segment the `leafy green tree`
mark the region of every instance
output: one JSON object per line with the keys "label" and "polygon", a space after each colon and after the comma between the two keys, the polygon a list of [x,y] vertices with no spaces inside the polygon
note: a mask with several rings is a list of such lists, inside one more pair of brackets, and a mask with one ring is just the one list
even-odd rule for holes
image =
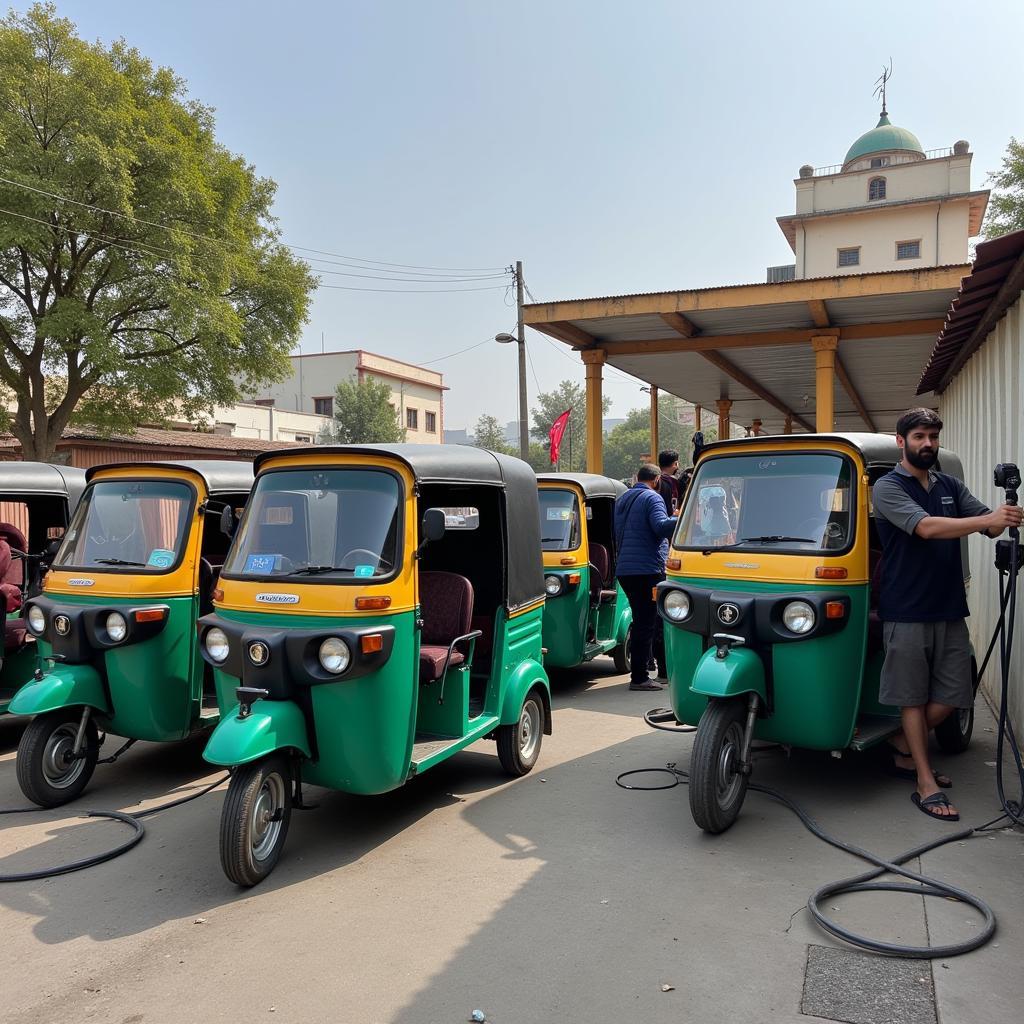
{"label": "leafy green tree", "polygon": [[[605,475],[620,479],[630,479],[646,455],[656,460],[657,453],[650,452],[650,408],[646,407],[631,410],[623,423],[615,427],[605,438],[603,463]],[[659,450],[676,449],[680,454],[680,464],[684,467],[690,464],[694,426],[683,421],[684,415],[691,407],[672,396],[664,395],[659,397]],[[717,438],[716,428],[704,428],[703,432],[706,442]]]}
{"label": "leafy green tree", "polygon": [[[568,428],[562,440],[559,464],[561,471],[581,472],[586,468],[586,394],[584,386],[564,379],[556,388],[549,392],[538,394],[535,407],[531,411],[533,422],[530,432],[532,436],[542,443],[548,441],[550,429],[557,418],[568,409],[572,410]],[[602,413],[607,413],[611,404],[610,399],[604,397]],[[570,460],[570,429],[572,454]],[[549,460],[546,468],[552,468]]]}
{"label": "leafy green tree", "polygon": [[1001,169],[989,175],[988,180],[996,189],[990,199],[985,226],[985,236],[987,240],[1011,232],[1024,229],[1024,144],[1012,136],[1003,159]]}
{"label": "leafy green tree", "polygon": [[276,185],[215,141],[213,111],[188,97],[184,81],[119,40],[108,48],[79,38],[72,22],[58,17],[51,3],[0,18],[0,384],[15,407],[8,423],[26,459],[48,459],[69,423],[88,423],[106,431],[129,429],[141,420],[196,419],[217,404],[229,404],[288,373],[288,357],[306,317],[315,276],[281,244],[271,208]]}
{"label": "leafy green tree", "polygon": [[359,444],[382,443],[400,443],[406,441],[406,429],[400,422],[398,411],[392,403],[392,392],[389,384],[368,377],[361,381],[342,381],[337,387],[334,400],[335,412],[332,426],[321,431],[318,439],[323,443],[346,443]]}
{"label": "leafy green tree", "polygon": [[497,418],[491,415],[484,414],[478,420],[473,430],[475,446],[499,453],[506,454],[514,454],[513,449],[505,439],[504,430]]}

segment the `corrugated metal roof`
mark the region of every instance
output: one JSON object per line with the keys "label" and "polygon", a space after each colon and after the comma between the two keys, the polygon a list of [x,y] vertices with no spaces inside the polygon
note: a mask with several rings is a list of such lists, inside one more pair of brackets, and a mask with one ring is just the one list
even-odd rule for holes
{"label": "corrugated metal roof", "polygon": [[[69,428],[64,431],[61,441],[76,440],[96,441],[108,444],[137,444],[169,448],[191,448],[242,453],[258,453],[282,448],[309,447],[305,442],[271,441],[217,434],[188,431],[139,428],[132,433],[119,432],[109,435],[85,428]],[[6,434],[0,440],[0,446],[10,448],[20,447],[20,441]]]}
{"label": "corrugated metal roof", "polygon": [[952,376],[984,341],[988,331],[1003,313],[1020,295],[1024,278],[1024,230],[1008,234],[978,245],[972,273],[963,279],[958,293],[950,304],[944,327],[935,343],[919,381],[918,393],[944,389]]}

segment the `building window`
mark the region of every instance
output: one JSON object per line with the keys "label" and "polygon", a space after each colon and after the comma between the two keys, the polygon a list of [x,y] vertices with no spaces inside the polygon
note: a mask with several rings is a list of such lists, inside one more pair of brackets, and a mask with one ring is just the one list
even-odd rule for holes
{"label": "building window", "polygon": [[263,399],[254,399],[253,404],[263,407],[274,407],[276,401],[272,398],[265,398]]}
{"label": "building window", "polygon": [[328,417],[332,416],[334,411],[333,406],[333,396],[326,397],[313,397],[314,414],[321,416]]}
{"label": "building window", "polygon": [[860,259],[859,260],[860,247],[850,247],[846,248],[841,248],[837,250],[837,266],[842,267],[855,266],[859,265]]}
{"label": "building window", "polygon": [[920,258],[920,240],[914,240],[910,241],[896,242],[896,259],[899,260]]}
{"label": "building window", "polygon": [[870,163],[870,168],[877,168],[890,165],[890,157],[885,156],[883,157],[879,157],[871,158]]}
{"label": "building window", "polygon": [[414,408],[406,408],[406,425],[408,429],[417,430],[418,428],[418,410]]}
{"label": "building window", "polygon": [[886,198],[886,179],[883,177],[876,177],[869,180],[868,201],[882,200]]}
{"label": "building window", "polygon": [[436,433],[437,428],[436,425],[436,413],[429,411],[425,412],[425,428],[428,433]]}
{"label": "building window", "polygon": [[312,435],[297,433],[296,432],[295,439],[296,442],[308,443],[312,443]]}

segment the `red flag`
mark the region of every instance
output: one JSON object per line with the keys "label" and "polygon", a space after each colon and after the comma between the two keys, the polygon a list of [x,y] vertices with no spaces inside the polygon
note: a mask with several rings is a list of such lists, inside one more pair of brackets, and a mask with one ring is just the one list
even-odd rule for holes
{"label": "red flag", "polygon": [[549,432],[550,448],[550,460],[553,465],[557,463],[559,459],[559,450],[561,442],[568,424],[569,419],[572,410],[570,408],[560,415],[554,422]]}

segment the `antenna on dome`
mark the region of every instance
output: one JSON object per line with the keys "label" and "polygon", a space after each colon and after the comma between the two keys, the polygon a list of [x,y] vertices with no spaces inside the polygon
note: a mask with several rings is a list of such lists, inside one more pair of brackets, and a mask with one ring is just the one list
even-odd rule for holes
{"label": "antenna on dome", "polygon": [[891,56],[888,65],[883,67],[883,71],[881,76],[876,81],[876,86],[873,95],[881,98],[882,104],[881,116],[887,116],[886,101],[886,86],[892,74],[892,60]]}

